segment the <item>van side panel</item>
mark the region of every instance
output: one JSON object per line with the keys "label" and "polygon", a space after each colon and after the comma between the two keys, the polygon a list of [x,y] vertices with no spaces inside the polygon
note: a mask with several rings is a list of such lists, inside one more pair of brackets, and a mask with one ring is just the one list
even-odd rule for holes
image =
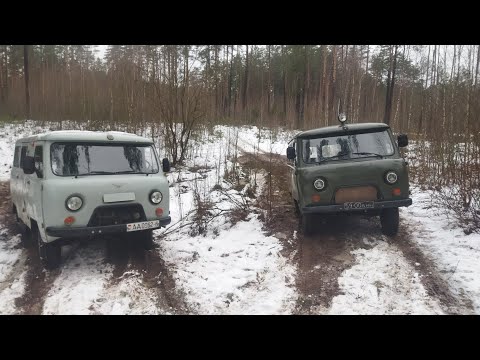
{"label": "van side panel", "polygon": [[28,216],[27,208],[26,195],[26,182],[25,175],[22,169],[23,163],[24,158],[28,155],[28,143],[24,141],[18,143],[21,145],[20,150],[20,161],[19,165],[20,167],[17,172],[18,178],[17,176],[15,180],[16,184],[17,212],[19,217],[24,224],[30,227],[30,220]]}
{"label": "van side panel", "polygon": [[12,203],[17,209],[18,207],[18,185],[20,177],[20,173],[24,173],[20,167],[20,157],[21,145],[17,142],[15,145],[14,153],[14,157],[12,160],[12,167],[10,177],[10,191]]}

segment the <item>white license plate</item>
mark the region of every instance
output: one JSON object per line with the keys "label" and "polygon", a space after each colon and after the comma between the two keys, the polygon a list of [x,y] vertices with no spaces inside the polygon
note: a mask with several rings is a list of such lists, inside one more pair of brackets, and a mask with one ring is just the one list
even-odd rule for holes
{"label": "white license plate", "polygon": [[160,226],[159,220],[154,220],[156,221],[148,221],[135,223],[131,223],[127,224],[127,232],[144,230],[148,229],[157,228]]}
{"label": "white license plate", "polygon": [[374,208],[374,202],[372,201],[367,201],[363,202],[348,202],[344,203],[344,209],[365,209]]}

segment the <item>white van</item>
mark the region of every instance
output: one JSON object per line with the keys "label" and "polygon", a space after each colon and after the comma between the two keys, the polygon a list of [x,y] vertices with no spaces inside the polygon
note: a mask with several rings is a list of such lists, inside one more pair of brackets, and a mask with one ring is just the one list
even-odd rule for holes
{"label": "white van", "polygon": [[153,247],[152,230],[170,224],[169,207],[169,187],[166,174],[170,169],[169,159],[163,159],[161,166],[152,140],[132,134],[116,132],[66,131],[54,131],[21,139],[16,142],[10,182],[13,209],[18,221],[26,226],[26,232],[38,243],[40,256],[45,267],[51,269],[60,265],[62,240],[88,237],[116,233],[131,233],[147,250]]}

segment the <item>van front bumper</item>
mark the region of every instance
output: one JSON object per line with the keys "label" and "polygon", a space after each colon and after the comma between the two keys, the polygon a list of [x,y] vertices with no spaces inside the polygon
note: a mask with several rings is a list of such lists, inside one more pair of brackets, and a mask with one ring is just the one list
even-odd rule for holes
{"label": "van front bumper", "polygon": [[327,205],[309,206],[303,207],[302,210],[303,213],[336,213],[355,212],[359,212],[373,210],[379,210],[389,208],[409,206],[412,204],[412,198],[397,200],[385,201],[375,201],[372,208],[345,208],[344,204]]}
{"label": "van front bumper", "polygon": [[[89,236],[110,234],[119,233],[127,233],[127,224],[121,224],[119,225],[100,226],[94,227],[46,227],[46,234],[53,237],[66,238],[88,237]],[[171,220],[170,216],[163,218],[159,219],[159,226],[155,228],[147,229],[152,230],[160,228],[170,224]]]}

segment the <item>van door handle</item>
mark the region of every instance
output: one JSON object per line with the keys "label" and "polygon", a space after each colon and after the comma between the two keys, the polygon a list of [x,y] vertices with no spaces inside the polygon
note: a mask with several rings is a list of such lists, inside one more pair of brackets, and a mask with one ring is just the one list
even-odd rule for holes
{"label": "van door handle", "polygon": [[28,186],[30,184],[30,180],[28,180],[27,182]]}
{"label": "van door handle", "polygon": [[18,180],[19,176],[19,175],[17,175],[16,177]]}

